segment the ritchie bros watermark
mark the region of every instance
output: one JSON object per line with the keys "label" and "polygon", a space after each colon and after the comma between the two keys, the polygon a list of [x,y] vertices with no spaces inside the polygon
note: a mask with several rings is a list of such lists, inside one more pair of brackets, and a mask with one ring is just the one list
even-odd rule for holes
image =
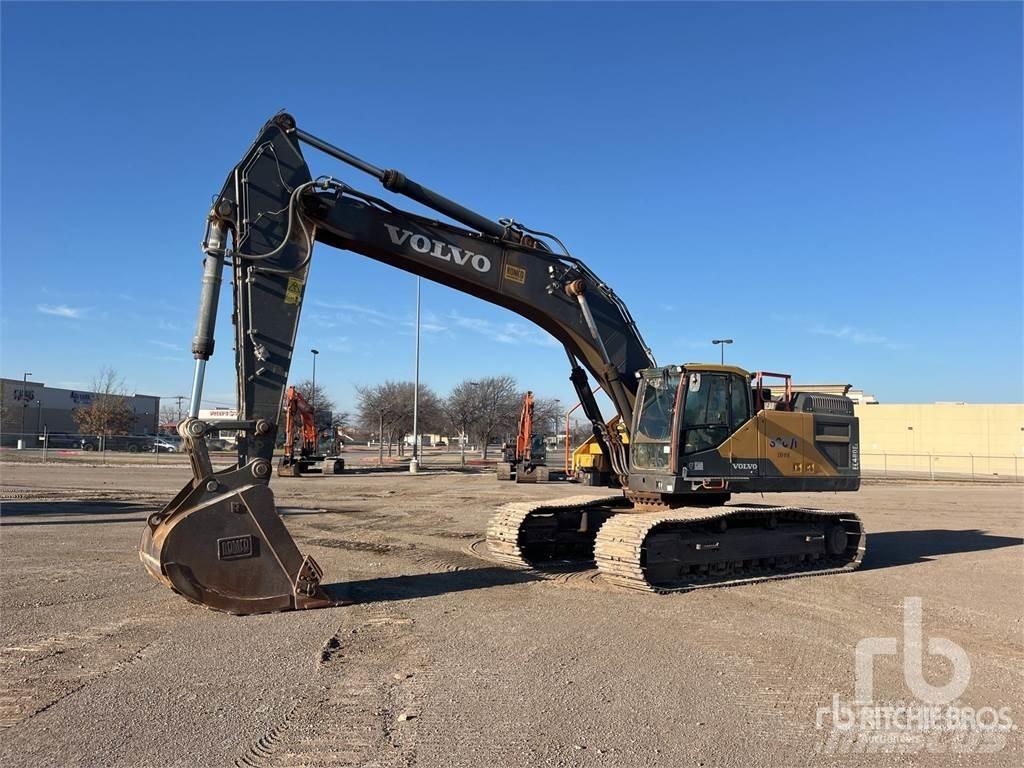
{"label": "ritchie bros watermark", "polygon": [[952,672],[944,685],[933,685],[926,680],[923,673],[925,646],[922,627],[922,601],[920,597],[906,597],[903,602],[902,668],[904,678],[910,697],[907,701],[883,702],[874,699],[875,658],[900,655],[899,637],[871,637],[860,640],[855,648],[855,697],[845,702],[839,694],[834,694],[830,705],[818,707],[816,714],[816,728],[825,733],[817,745],[817,752],[827,754],[874,752],[934,752],[987,753],[999,751],[1006,745],[1008,734],[1016,729],[1010,707],[997,705],[968,706],[959,701],[971,679],[971,663],[967,653],[960,645],[946,638],[930,637],[927,641],[927,654],[944,657]]}

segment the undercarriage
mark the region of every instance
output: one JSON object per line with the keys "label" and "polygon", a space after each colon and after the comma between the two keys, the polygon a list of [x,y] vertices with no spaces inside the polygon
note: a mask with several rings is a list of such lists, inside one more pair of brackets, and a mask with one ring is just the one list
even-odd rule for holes
{"label": "undercarriage", "polygon": [[747,505],[665,507],[652,512],[649,502],[635,503],[622,495],[596,499],[571,498],[539,505],[520,503],[507,505],[491,519],[487,533],[491,555],[506,564],[536,569],[596,567],[607,581],[619,586],[653,592],[670,592],[852,570],[860,566],[865,547],[863,527],[855,514],[803,508]]}

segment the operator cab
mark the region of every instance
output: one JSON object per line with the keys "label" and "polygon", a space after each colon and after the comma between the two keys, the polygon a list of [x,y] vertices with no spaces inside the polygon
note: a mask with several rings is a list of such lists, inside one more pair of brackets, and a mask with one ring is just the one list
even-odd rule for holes
{"label": "operator cab", "polygon": [[685,464],[687,456],[716,448],[751,418],[754,402],[750,373],[738,367],[708,364],[690,364],[646,370],[640,373],[641,385],[638,395],[639,406],[631,439],[631,463],[634,469],[674,472],[679,464]]}
{"label": "operator cab", "polygon": [[543,434],[534,433],[531,437],[529,452],[529,461],[533,464],[545,464],[547,449],[545,438]]}
{"label": "operator cab", "polygon": [[723,503],[732,492],[855,490],[859,487],[859,428],[852,401],[848,397],[807,391],[795,392],[789,374],[759,372],[752,374],[735,366],[711,364],[688,364],[642,370],[630,443],[629,487],[633,492],[678,496],[705,497],[689,503]]}

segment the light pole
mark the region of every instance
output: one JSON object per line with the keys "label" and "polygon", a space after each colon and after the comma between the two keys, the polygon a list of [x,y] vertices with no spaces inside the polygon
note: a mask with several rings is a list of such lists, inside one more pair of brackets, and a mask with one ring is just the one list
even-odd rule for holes
{"label": "light pole", "polygon": [[719,345],[721,352],[721,364],[725,365],[724,364],[724,351],[725,345],[734,343],[732,339],[715,339],[711,341],[715,345]]}
{"label": "light pole", "polygon": [[319,354],[319,350],[315,349],[310,350],[313,356],[312,363],[312,379],[310,396],[310,403],[311,409],[315,412],[316,384],[316,365],[317,357]]}
{"label": "light pole", "polygon": [[414,388],[413,417],[413,443],[412,456],[409,467],[409,473],[414,474],[418,473],[419,457],[418,449],[419,445],[418,422],[418,399],[420,356],[420,332],[421,278],[417,276],[416,281],[416,309],[415,332],[415,365]]}
{"label": "light pole", "polygon": [[25,427],[25,423],[26,411],[28,403],[27,394],[27,378],[33,374],[30,372],[24,372],[23,375],[22,401],[23,405],[21,425],[21,430],[22,436],[24,439]]}
{"label": "light pole", "polygon": [[557,434],[558,424],[560,413],[560,399],[556,398],[554,401],[555,405],[555,414],[551,416],[554,428],[554,432],[553,437],[557,443]]}

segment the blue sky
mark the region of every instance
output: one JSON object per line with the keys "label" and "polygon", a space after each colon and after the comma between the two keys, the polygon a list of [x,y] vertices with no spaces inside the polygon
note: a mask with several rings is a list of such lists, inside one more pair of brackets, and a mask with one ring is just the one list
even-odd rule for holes
{"label": "blue sky", "polygon": [[[140,393],[187,394],[193,366],[189,350],[201,275],[200,239],[210,198],[268,116],[286,107],[305,129],[381,166],[392,167],[493,218],[508,216],[558,235],[627,301],[660,363],[718,359],[710,338],[733,337],[727,358],[747,368],[791,371],[799,381],[853,382],[888,402],[1022,400],[1022,17],[1020,4],[423,5],[2,4],[2,375],[84,387],[102,365],[113,365]],[[322,245],[315,255],[292,379],[309,376],[309,347],[320,348],[317,376],[342,405],[351,405],[354,385],[413,376],[413,276]],[[442,391],[464,378],[507,372],[541,394],[573,401],[562,349],[515,315],[425,281],[422,379]],[[234,380],[226,300],[206,391],[211,403],[231,403]],[[309,150],[310,167],[383,195],[377,183]]]}

